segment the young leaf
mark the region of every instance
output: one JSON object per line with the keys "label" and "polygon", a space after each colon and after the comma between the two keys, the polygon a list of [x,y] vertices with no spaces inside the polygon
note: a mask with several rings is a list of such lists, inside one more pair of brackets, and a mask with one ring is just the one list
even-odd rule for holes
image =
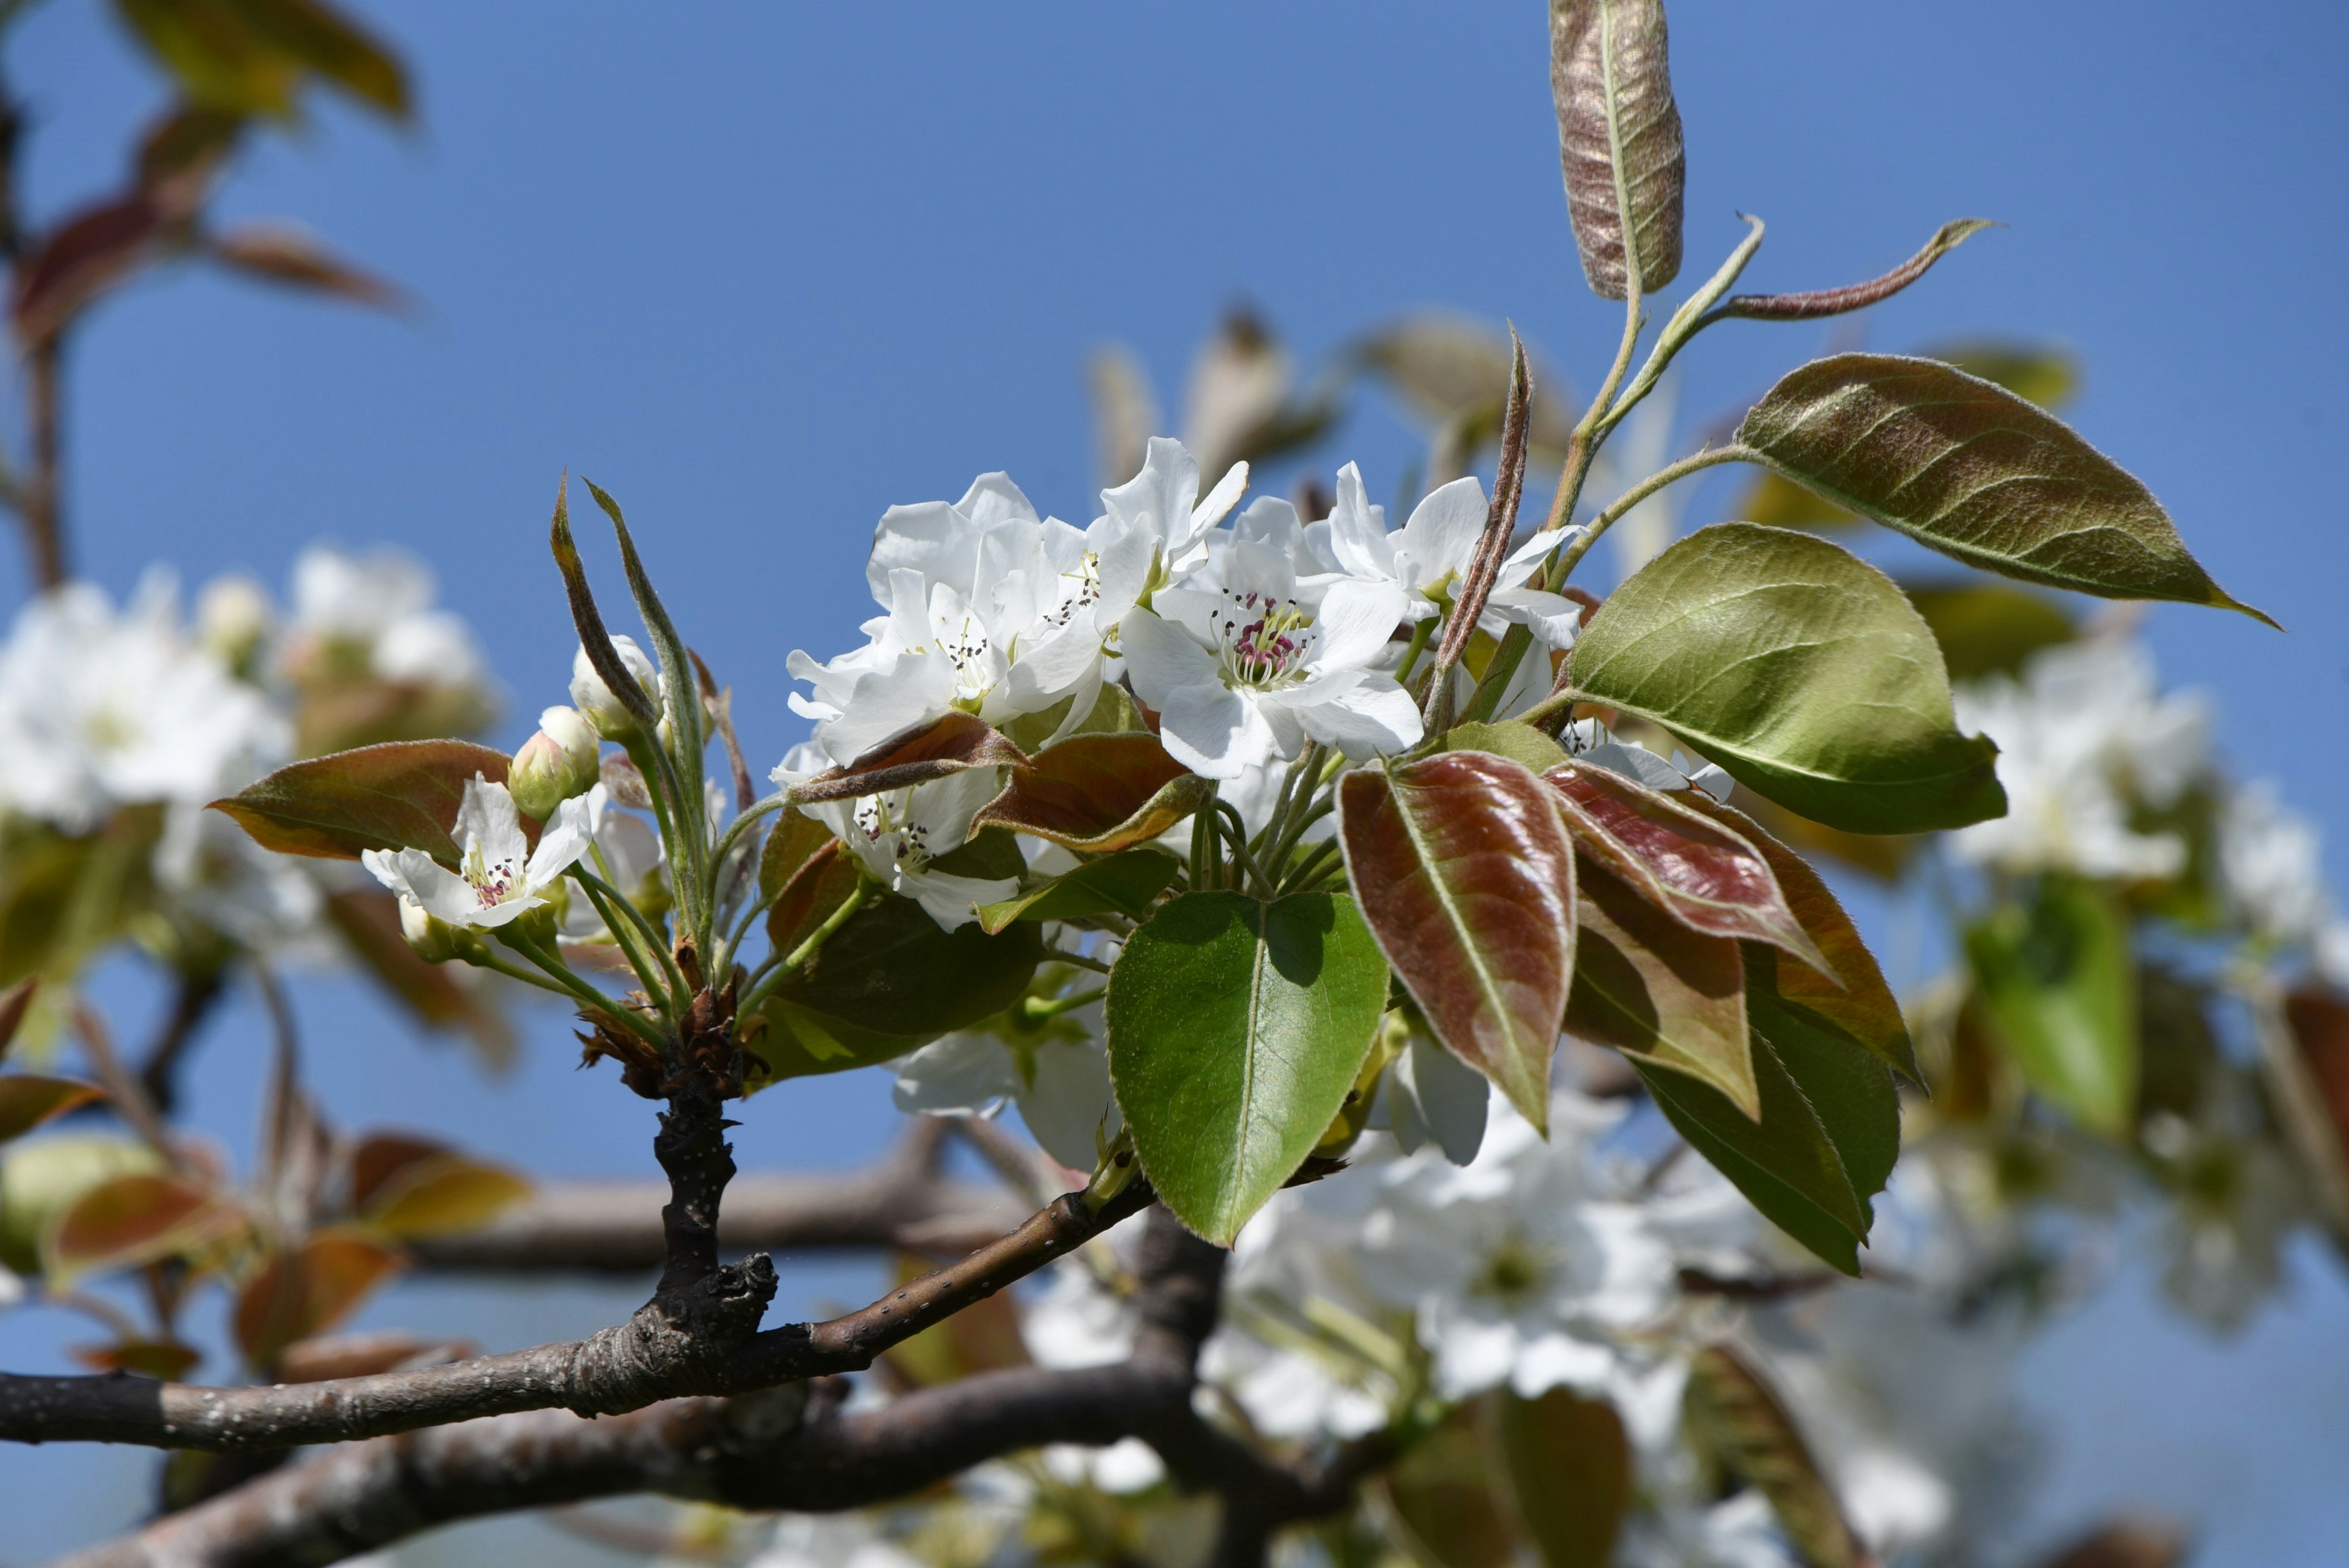
{"label": "young leaf", "polygon": [[2270,618],[2226,595],[2187,551],[2170,519],[2147,488],[2045,410],[1986,380],[1934,360],[1846,353],[1803,366],[1780,381],[1744,418],[1736,438],[1783,474],[1971,566],[2021,579],[2109,597],[2162,599],[2237,609],[2265,621]]}
{"label": "young leaf", "polygon": [[360,304],[388,308],[399,306],[404,297],[399,288],[335,256],[303,229],[281,223],[252,223],[213,234],[205,244],[205,254],[230,269],[270,283],[336,296]]}
{"label": "young leaf", "polygon": [[2029,906],[2005,905],[1966,932],[1966,947],[1977,987],[1991,1023],[2031,1086],[2092,1130],[2115,1137],[2128,1131],[2135,1106],[2138,1073],[2135,975],[2125,914],[2109,895],[2092,884],[2069,878],[2044,878]]}
{"label": "young leaf", "polygon": [[1827,964],[1828,973],[1783,961],[1775,951],[1754,946],[1745,952],[1748,994],[1766,993],[1793,1007],[1808,1011],[1840,1031],[1921,1087],[1925,1084],[1900,1005],[1852,920],[1824,880],[1803,857],[1763,830],[1753,819],[1698,791],[1687,792],[1687,804],[1738,831],[1764,856],[1793,912]]}
{"label": "young leaf", "polygon": [[[854,893],[864,879],[859,864],[839,841],[826,835],[825,841],[791,871],[775,898],[767,916],[767,932],[773,950],[788,957]],[[762,862],[762,878],[768,868]]]}
{"label": "young leaf", "polygon": [[2006,803],[1993,769],[1994,745],[1957,732],[1946,672],[1930,629],[1888,576],[1837,545],[1805,534],[1730,523],[1706,528],[1673,545],[1612,593],[1575,643],[1568,669],[1577,696],[1653,719],[1761,794],[1816,820],[1854,832],[1893,833],[1959,826],[2002,815]]}
{"label": "young leaf", "polygon": [[145,1144],[113,1136],[53,1136],[0,1149],[0,1265],[25,1275],[41,1270],[41,1241],[54,1220],[87,1192],[120,1175],[158,1173],[162,1168],[161,1158]]}
{"label": "young leaf", "polygon": [[1445,1046],[1496,1084],[1536,1127],[1547,1127],[1550,1064],[1575,970],[1575,873],[1573,851],[1548,791],[1525,766],[1489,753],[1445,752],[1390,770],[1361,768],[1339,784],[1340,836],[1350,882],[1377,942]]}
{"label": "young leaf", "polygon": [[[1514,348],[1508,333],[1470,319],[1431,312],[1405,317],[1368,335],[1350,350],[1349,360],[1382,379],[1402,402],[1423,422],[1459,435],[1470,447],[1479,447],[1497,436],[1503,419],[1504,391],[1511,379]],[[1563,392],[1534,400],[1528,408],[1527,446],[1535,455],[1553,462],[1563,458],[1570,442],[1573,415],[1567,411],[1572,398]],[[1561,389],[1565,382],[1530,356],[1531,377],[1538,385]]]}
{"label": "young leaf", "polygon": [[1516,1511],[1546,1568],[1607,1568],[1632,1499],[1632,1454],[1621,1417],[1611,1404],[1559,1386],[1529,1401],[1503,1389],[1498,1400],[1498,1429]]}
{"label": "young leaf", "polygon": [[362,850],[414,847],[452,864],[460,853],[450,836],[465,783],[478,774],[492,783],[504,783],[510,758],[490,748],[455,740],[383,743],[289,764],[210,807],[232,816],[261,846],[278,853],[355,860]]}
{"label": "young leaf", "polygon": [[[1561,801],[1564,818],[1577,846],[1684,925],[1707,934],[1772,945],[1820,970],[1833,971],[1791,908],[1768,859],[1742,835],[1688,804],[1605,767],[1568,762],[1543,775]],[[1704,792],[1689,788],[1677,793],[1696,797]]]}
{"label": "young leaf", "polygon": [[40,984],[39,976],[34,976],[0,990],[0,1060],[5,1060],[9,1048],[22,1027]]}
{"label": "young leaf", "polygon": [[1538,774],[1568,760],[1565,750],[1556,740],[1530,724],[1512,721],[1499,723],[1464,722],[1452,727],[1442,739],[1444,752],[1482,752],[1506,758]]}
{"label": "young leaf", "polygon": [[867,795],[906,787],[963,771],[1022,763],[1027,759],[1004,737],[974,715],[957,711],[922,724],[885,741],[848,763],[821,773],[791,789],[793,802],[814,803]]}
{"label": "young leaf", "polygon": [[787,807],[779,812],[761,848],[759,891],[761,900],[772,904],[810,860],[836,842],[827,825],[803,813]]}
{"label": "young leaf", "polygon": [[0,1143],[12,1139],[66,1112],[104,1097],[104,1092],[98,1086],[69,1079],[26,1074],[0,1075]]}
{"label": "young leaf", "polygon": [[1175,763],[1155,736],[1143,732],[1077,735],[1048,748],[1030,762],[1013,766],[1006,789],[974,817],[974,828],[997,825],[1086,853],[1104,853],[1147,842],[1202,807],[1213,794],[1213,785]]}
{"label": "young leaf", "polygon": [[228,1236],[244,1225],[244,1216],[234,1204],[182,1178],[162,1174],[129,1174],[108,1179],[83,1192],[53,1221],[42,1241],[44,1272],[59,1289],[89,1272],[132,1266],[191,1251]]}
{"label": "young leaf", "polygon": [[1550,0],[1551,75],[1568,208],[1587,281],[1600,297],[1621,300],[1627,293],[1627,247],[1636,262],[1641,292],[1654,295],[1676,277],[1682,258],[1685,154],[1682,126],[1668,77],[1666,19],[1660,0]]}
{"label": "young leaf", "polygon": [[1651,1064],[1711,1086],[1748,1118],[1764,1115],[1744,1006],[1743,959],[1737,941],[1692,930],[1669,916],[1601,866],[1584,856],[1578,863],[1574,984],[1563,1023],[1567,1033],[1624,1052],[1638,1064]]}
{"label": "young leaf", "polygon": [[1877,277],[1857,284],[1823,290],[1772,296],[1733,296],[1709,313],[1712,317],[1781,320],[1814,319],[1864,308],[1897,294],[1923,276],[1937,260],[1974,234],[1997,224],[1991,219],[1961,219],[1944,223],[1920,250],[1899,265]]}
{"label": "young leaf", "polygon": [[271,1252],[239,1293],[233,1319],[238,1344],[250,1366],[265,1372],[273,1371],[285,1345],[336,1326],[404,1264],[399,1251],[357,1230],[330,1227],[310,1235],[294,1248]]}
{"label": "young leaf", "polygon": [[794,1007],[874,1033],[925,1040],[971,1024],[1009,1006],[1022,994],[1044,952],[1038,927],[1022,923],[993,936],[971,923],[948,933],[917,904],[896,895],[885,895],[863,907],[833,933],[804,968],[776,989],[774,997]]}
{"label": "young leaf", "polygon": [[1206,1239],[1228,1247],[1244,1223],[1297,1169],[1340,1108],[1370,1049],[1384,1010],[1389,971],[1352,898],[1330,894],[1293,895],[1268,902],[1228,892],[1194,892],[1173,900],[1126,943],[1112,972],[1106,1006],[1110,1061],[1117,1101],[1133,1132],[1142,1168],[1171,1210]]}
{"label": "young leaf", "polygon": [[387,1235],[403,1239],[419,1239],[463,1233],[484,1226],[504,1209],[530,1195],[532,1184],[513,1172],[460,1155],[440,1153],[407,1164],[371,1190],[360,1213],[369,1225]]}
{"label": "young leaf", "polygon": [[1073,920],[1102,914],[1113,914],[1138,920],[1145,916],[1155,897],[1172,883],[1181,866],[1174,857],[1155,848],[1141,847],[1123,851],[1081,866],[1014,898],[978,907],[981,928],[992,935],[1016,921]]}
{"label": "young leaf", "polygon": [[1847,1521],[1840,1502],[1787,1410],[1762,1377],[1730,1347],[1715,1345],[1700,1351],[1692,1360],[1685,1399],[1686,1412],[1700,1438],[1727,1469],[1764,1493],[1801,1562],[1808,1568],[1867,1568],[1874,1560]]}

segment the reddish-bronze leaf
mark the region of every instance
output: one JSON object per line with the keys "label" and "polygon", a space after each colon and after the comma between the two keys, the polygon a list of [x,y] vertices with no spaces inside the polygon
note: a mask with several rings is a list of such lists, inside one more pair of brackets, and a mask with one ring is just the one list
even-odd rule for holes
{"label": "reddish-bronze leaf", "polygon": [[30,348],[57,335],[84,308],[155,258],[160,239],[177,215],[156,192],[142,191],[84,209],[52,229],[19,270],[11,306],[12,323],[19,344]]}
{"label": "reddish-bronze leaf", "polygon": [[1447,1048],[1492,1080],[1535,1126],[1546,1128],[1550,1064],[1576,968],[1575,857],[1553,797],[1541,780],[1517,763],[1486,753],[1453,751],[1389,770],[1363,769],[1345,776],[1338,788],[1341,846],[1356,898],[1381,950]]}
{"label": "reddish-bronze leaf", "polygon": [[837,839],[831,839],[804,859],[784,882],[767,916],[767,933],[774,950],[788,956],[854,892],[863,877],[860,865]]}
{"label": "reddish-bronze leaf", "polygon": [[62,1214],[44,1241],[44,1268],[58,1282],[90,1271],[135,1265],[195,1249],[227,1236],[244,1223],[237,1206],[181,1177],[160,1174],[132,1174],[111,1179],[85,1192]]}
{"label": "reddish-bronze leaf", "polygon": [[283,1383],[316,1382],[366,1376],[394,1370],[411,1362],[458,1360],[478,1354],[478,1349],[468,1342],[429,1339],[403,1330],[376,1330],[322,1335],[288,1344],[278,1353],[275,1376]]}
{"label": "reddish-bronze leaf", "polygon": [[1031,762],[1014,767],[1006,789],[977,815],[973,826],[999,826],[1087,853],[1108,853],[1152,839],[1203,806],[1212,797],[1213,786],[1175,762],[1154,734],[1136,732],[1078,735],[1044,750]]}
{"label": "reddish-bronze leaf", "polygon": [[5,1059],[9,1047],[21,1028],[40,983],[40,977],[36,973],[0,992],[0,1059]]}
{"label": "reddish-bronze leaf", "polygon": [[1771,991],[1781,1000],[1815,1012],[1921,1087],[1925,1084],[1900,1005],[1850,918],[1814,867],[1801,856],[1742,813],[1693,790],[1688,804],[1743,836],[1764,857],[1790,909],[1829,966],[1829,973],[1783,961],[1776,951],[1755,947],[1746,953],[1748,988]]}
{"label": "reddish-bronze leaf", "polygon": [[1736,940],[1698,932],[1677,920],[1585,855],[1578,857],[1577,914],[1579,926],[1573,987],[1565,1020],[1566,1033],[1697,1079],[1719,1090],[1749,1117],[1760,1118],[1761,1102],[1747,1031],[1741,946]]}
{"label": "reddish-bronze leaf", "polygon": [[103,1091],[96,1085],[70,1079],[41,1075],[18,1074],[0,1075],[0,1143],[16,1137],[57,1116],[103,1097]]}
{"label": "reddish-bronze leaf", "polygon": [[1028,760],[1014,744],[978,717],[957,711],[916,726],[881,742],[848,763],[823,772],[791,789],[794,802],[812,803],[857,797],[903,788],[972,768],[1016,764]]}
{"label": "reddish-bronze leaf", "polygon": [[277,223],[255,223],[218,234],[207,246],[213,259],[231,268],[267,282],[336,296],[357,303],[388,308],[401,305],[404,296],[398,288],[337,258],[301,228]]}
{"label": "reddish-bronze leaf", "polygon": [[366,1210],[387,1184],[412,1167],[453,1152],[447,1145],[429,1138],[396,1133],[377,1133],[361,1139],[350,1156],[349,1195],[353,1210]]}
{"label": "reddish-bronze leaf", "polygon": [[353,860],[365,849],[414,847],[453,864],[460,853],[450,836],[466,783],[477,775],[502,784],[511,761],[505,753],[461,741],[441,740],[382,743],[289,764],[230,797],[210,803],[239,822],[260,845],[279,853]]}
{"label": "reddish-bronze leaf", "polygon": [[1578,846],[1682,923],[1705,934],[1770,944],[1826,971],[1830,967],[1789,905],[1768,859],[1741,834],[1682,801],[1606,768],[1569,761],[1543,775],[1562,798],[1567,826]]}
{"label": "reddish-bronze leaf", "polygon": [[405,1165],[375,1187],[363,1205],[362,1217],[374,1230],[399,1239],[418,1239],[459,1234],[481,1228],[509,1206],[530,1194],[530,1183],[512,1171],[457,1154],[441,1153]]}
{"label": "reddish-bronze leaf", "polygon": [[203,1359],[202,1351],[173,1339],[129,1339],[107,1345],[75,1346],[69,1353],[77,1363],[97,1372],[124,1372],[164,1382],[178,1381]]}
{"label": "reddish-bronze leaf", "polygon": [[272,1252],[241,1291],[233,1317],[238,1342],[249,1364],[262,1371],[271,1370],[286,1345],[331,1329],[403,1264],[403,1255],[377,1239],[346,1227],[316,1231],[294,1249]]}

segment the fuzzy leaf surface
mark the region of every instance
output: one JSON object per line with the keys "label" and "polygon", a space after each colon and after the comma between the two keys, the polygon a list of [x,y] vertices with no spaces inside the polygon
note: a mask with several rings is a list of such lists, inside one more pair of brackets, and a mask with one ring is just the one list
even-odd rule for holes
{"label": "fuzzy leaf surface", "polygon": [[387,742],[288,764],[232,796],[210,804],[238,822],[256,842],[274,852],[353,860],[364,850],[413,847],[453,865],[460,852],[450,836],[466,783],[478,775],[492,783],[504,783],[510,760],[505,753],[469,742],[447,740]]}
{"label": "fuzzy leaf surface", "polygon": [[2188,551],[2173,523],[2147,489],[2052,414],[1999,386],[1939,361],[1886,355],[1844,354],[1812,362],[1785,376],[1744,418],[1736,438],[1788,477],[1967,565],[2020,579],[2108,597],[2163,599],[2229,608],[2268,619],[2222,591]]}
{"label": "fuzzy leaf surface", "polygon": [[1642,293],[1653,295],[1676,277],[1682,262],[1685,161],[1682,128],[1669,80],[1666,20],[1661,0],[1551,0],[1551,78],[1569,213],[1587,281],[1601,298],[1624,299],[1628,283],[1627,244],[1637,261]]}
{"label": "fuzzy leaf surface", "polygon": [[849,763],[823,772],[791,788],[791,797],[794,802],[813,803],[858,797],[899,789],[975,768],[1008,765],[1026,761],[1022,753],[1009,741],[976,716],[955,711],[884,741]]}
{"label": "fuzzy leaf surface", "polygon": [[1143,1170],[1171,1210],[1199,1234],[1224,1246],[1298,1168],[1341,1107],[1370,1050],[1385,1008],[1389,970],[1351,898],[1329,894],[1294,895],[1268,902],[1230,892],[1193,892],[1170,902],[1126,943],[1112,972],[1105,1003],[1112,1083]]}
{"label": "fuzzy leaf surface", "polygon": [[1536,1127],[1547,1127],[1550,1064],[1575,972],[1575,865],[1572,846],[1547,786],[1522,764],[1480,750],[1442,753],[1388,771],[1366,768],[1347,774],[1339,784],[1340,835],[1350,883],[1379,946],[1446,1048],[1496,1084]]}
{"label": "fuzzy leaf surface", "polygon": [[973,827],[999,826],[1086,853],[1105,853],[1148,842],[1202,807],[1213,794],[1213,786],[1175,762],[1154,735],[1138,732],[1077,735],[1042,751],[1033,761],[1013,768],[1004,791],[976,815]]}
{"label": "fuzzy leaf surface", "polygon": [[1959,826],[2002,815],[2006,800],[1993,770],[1994,745],[1957,731],[1947,676],[1932,632],[1888,576],[1837,545],[1806,534],[1740,523],[1709,526],[1667,549],[1610,595],[1574,645],[1568,670],[1577,696],[1653,719],[1760,794],[1826,825],[1855,832],[1896,833]]}

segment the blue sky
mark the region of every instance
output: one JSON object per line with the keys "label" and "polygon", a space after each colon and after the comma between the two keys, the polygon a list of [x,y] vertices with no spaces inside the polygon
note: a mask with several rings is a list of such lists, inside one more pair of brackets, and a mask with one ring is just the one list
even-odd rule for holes
{"label": "blue sky", "polygon": [[[80,335],[69,389],[73,528],[86,572],[119,591],[157,558],[194,580],[236,566],[276,583],[305,540],[402,541],[434,563],[512,691],[517,722],[559,696],[572,641],[543,532],[559,472],[589,474],[625,502],[672,606],[737,698],[751,753],[771,762],[802,732],[783,706],[785,653],[845,648],[864,614],[861,556],[885,504],[958,493],[974,472],[1007,467],[1043,506],[1082,522],[1097,482],[1079,367],[1102,339],[1133,343],[1171,400],[1195,340],[1231,300],[1254,300],[1309,365],[1392,313],[1432,304],[1510,319],[1587,396],[1619,321],[1582,287],[1559,192],[1538,5],[557,6],[475,3],[369,6],[416,67],[421,123],[401,134],[334,109],[248,160],[225,199],[229,215],[294,215],[416,296],[406,319],[319,306],[191,272],[139,286]],[[1880,270],[1955,215],[2005,219],[1863,325],[1885,349],[1985,334],[2062,340],[2087,369],[2075,422],[2154,487],[2217,578],[2292,629],[2171,607],[2149,618],[2165,676],[2213,692],[2226,745],[2326,825],[2335,875],[2349,870],[2342,707],[2349,661],[2332,434],[2349,320],[2332,274],[2344,235],[2349,11],[2298,4],[1893,6],[1845,0],[1675,4],[1673,73],[1691,141],[1687,283],[1702,277],[1756,212],[1772,225],[1750,286],[1818,287]],[[2349,1324],[2337,1267],[2310,1255],[2295,1302],[2226,1348],[2128,1303],[2096,1307],[2042,1358],[2067,1442],[2050,1467],[2053,1515],[2075,1518],[2105,1497],[2209,1512],[2208,1565],[2317,1563],[2349,1515],[2321,1459],[2339,1455],[2340,1371],[2289,1376]],[[559,1022],[543,1018],[520,1078],[484,1085],[452,1051],[422,1049],[325,983],[303,991],[327,1099],[352,1119],[437,1121],[535,1168],[586,1172],[638,1166],[644,1114],[606,1078],[572,1074]],[[6,64],[36,111],[29,202],[43,215],[111,183],[157,86],[88,0],[55,0],[21,27]],[[1829,339],[1824,329],[1730,324],[1684,356],[1683,409],[1732,410]],[[805,1116],[753,1116],[740,1140],[763,1163],[845,1163],[881,1136],[878,1083],[815,1087]],[[241,1142],[260,1048],[243,1012],[216,1031],[198,1112]],[[11,1454],[0,1466],[0,1515],[73,1477],[97,1521],[119,1461]],[[1391,410],[1368,398],[1316,463],[1358,459],[1383,494],[1417,444]],[[12,1365],[56,1337],[46,1317],[0,1331]],[[0,604],[21,597],[16,555],[2,551]],[[1692,506],[1711,521],[1733,492],[1716,482]],[[2158,1399],[2144,1367],[2205,1405]],[[552,1333],[512,1304],[513,1334]]]}

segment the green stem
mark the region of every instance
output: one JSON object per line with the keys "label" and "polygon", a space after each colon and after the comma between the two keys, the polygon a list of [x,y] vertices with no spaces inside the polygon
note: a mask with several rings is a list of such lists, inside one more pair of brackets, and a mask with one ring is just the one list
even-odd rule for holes
{"label": "green stem", "polygon": [[[624,894],[580,863],[574,863],[570,872],[590,897],[608,929],[629,955],[631,963],[657,1000],[661,1000],[665,990],[677,1009],[682,1009],[691,1000],[682,972],[677,966],[662,934]],[[631,929],[645,951],[635,952],[621,928]],[[624,921],[614,923],[609,907],[616,907],[626,916]],[[665,1011],[672,1004],[671,1001],[662,1001]],[[594,852],[601,861],[600,848]]]}
{"label": "green stem", "polygon": [[729,825],[712,850],[711,863],[713,874],[723,866],[740,836],[754,823],[788,805],[788,797],[780,794],[761,800],[743,811]]}
{"label": "green stem", "polygon": [[1024,999],[1020,1004],[1021,1017],[1030,1023],[1040,1023],[1060,1014],[1082,1007],[1105,996],[1107,986],[1098,986],[1082,992],[1048,1000],[1030,997]]}
{"label": "green stem", "polygon": [[1723,447],[1703,451],[1668,465],[1630,487],[1596,516],[1583,534],[1555,555],[1545,578],[1545,587],[1557,593],[1591,546],[1618,521],[1645,499],[1682,478],[1723,462],[1758,461],[1760,453],[1741,444],[1733,443]]}
{"label": "green stem", "polygon": [[1252,882],[1262,889],[1264,896],[1270,897],[1271,887],[1255,858],[1248,852],[1245,825],[1235,806],[1219,799],[1213,804],[1225,839],[1232,852],[1235,873],[1244,873],[1246,881]]}
{"label": "green stem", "polygon": [[1285,892],[1301,890],[1311,884],[1326,867],[1330,859],[1340,853],[1338,842],[1334,837],[1316,846],[1285,873],[1281,890]]}
{"label": "green stem", "polygon": [[[666,1051],[669,1043],[664,1033],[575,975],[559,959],[508,929],[501,929],[496,934],[500,943],[521,954],[556,982],[558,988],[592,1006],[598,1013],[617,1020],[658,1050]],[[494,961],[489,965],[521,979],[526,976]],[[489,943],[481,943],[486,955]]]}
{"label": "green stem", "polygon": [[1111,965],[1098,959],[1072,950],[1048,947],[1045,950],[1046,959],[1050,961],[1064,963],[1104,975],[1111,973]]}
{"label": "green stem", "polygon": [[1215,848],[1216,834],[1213,806],[1201,807],[1194,815],[1189,877],[1190,888],[1195,891],[1212,890],[1216,885],[1216,875],[1220,858]]}
{"label": "green stem", "polygon": [[1395,677],[1398,684],[1407,684],[1421,657],[1442,619],[1442,616],[1430,616],[1416,625]]}
{"label": "green stem", "polygon": [[823,946],[877,890],[877,885],[867,879],[819,927],[750,991],[738,1003],[738,1013],[754,1011],[781,983],[806,964]]}

